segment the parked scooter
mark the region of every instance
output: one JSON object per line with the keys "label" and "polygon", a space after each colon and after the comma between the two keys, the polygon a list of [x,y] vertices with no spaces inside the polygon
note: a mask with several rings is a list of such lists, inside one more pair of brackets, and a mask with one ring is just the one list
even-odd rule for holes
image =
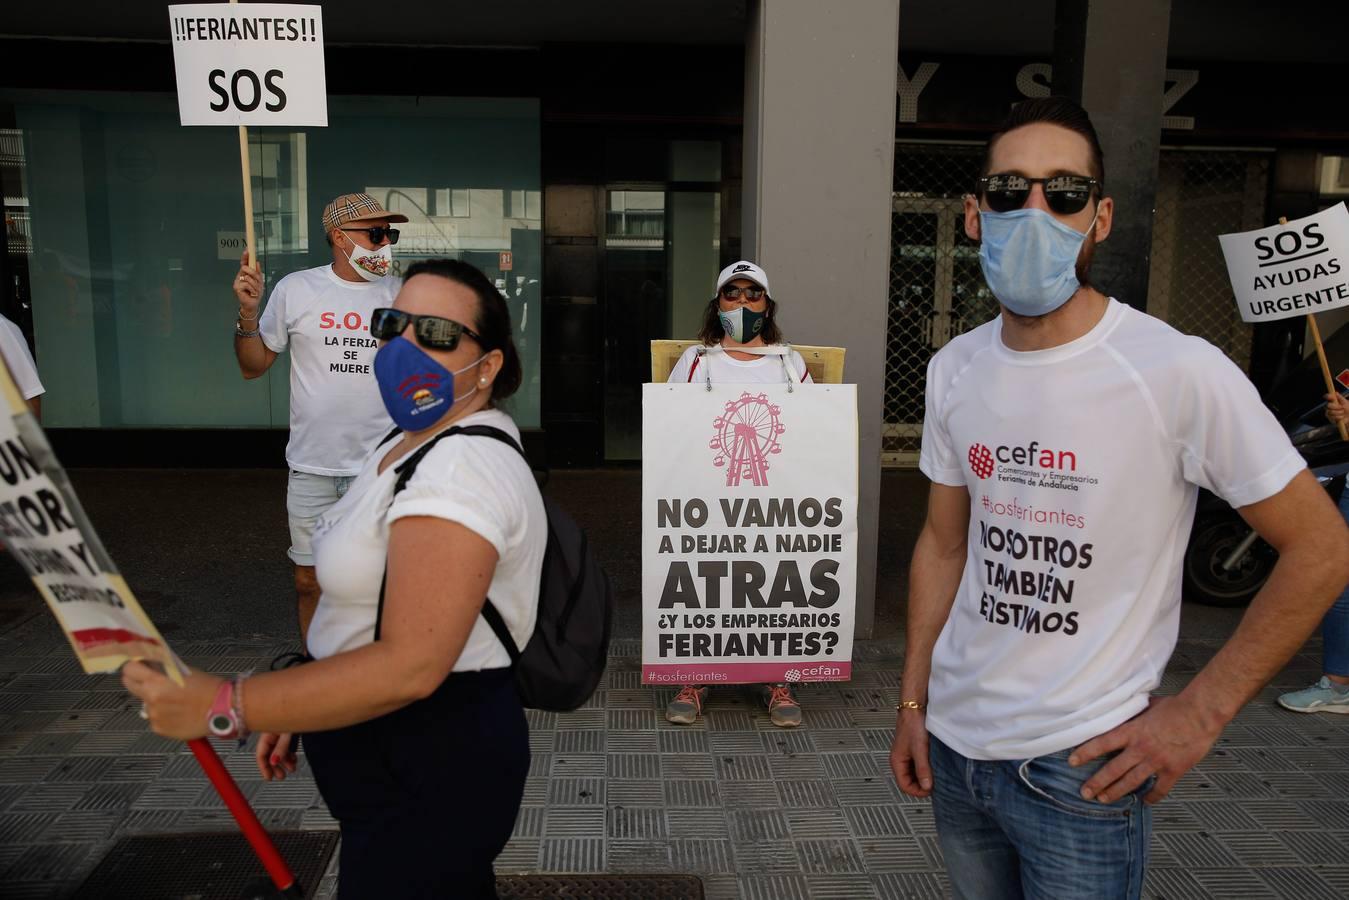
{"label": "parked scooter", "polygon": [[[1183,597],[1188,600],[1219,607],[1235,607],[1247,604],[1264,585],[1279,556],[1226,502],[1206,491],[1201,491],[1183,565]],[[1296,414],[1281,416],[1295,448],[1302,454],[1308,466],[1336,502],[1343,491],[1349,467],[1349,442],[1342,440],[1336,427],[1326,423],[1324,400]],[[1292,407],[1299,397],[1304,401],[1325,392],[1319,366],[1303,365],[1281,380],[1271,399],[1275,414]],[[1334,372],[1338,370],[1333,363],[1349,360],[1349,326],[1343,326],[1325,345]]]}
{"label": "parked scooter", "polygon": [[[1265,583],[1277,560],[1278,553],[1256,533],[1234,509],[1205,490],[1201,495],[1183,565],[1183,595],[1185,599],[1213,606],[1233,607],[1247,604]],[[1336,502],[1345,488],[1346,474],[1349,470],[1349,443],[1342,440],[1335,426],[1325,425],[1292,435],[1293,443],[1308,461],[1308,466]]]}

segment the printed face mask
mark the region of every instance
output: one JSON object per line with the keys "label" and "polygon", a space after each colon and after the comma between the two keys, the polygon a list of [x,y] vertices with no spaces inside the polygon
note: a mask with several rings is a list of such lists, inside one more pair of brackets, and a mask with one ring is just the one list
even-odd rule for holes
{"label": "printed face mask", "polygon": [[391,269],[392,257],[392,245],[387,243],[375,250],[368,250],[359,246],[352,241],[353,251],[348,255],[348,259],[356,273],[367,281],[374,282],[386,276]]}
{"label": "printed face mask", "polygon": [[396,425],[405,431],[420,431],[432,426],[458,402],[472,395],[478,389],[476,384],[461,396],[454,396],[454,377],[477,364],[483,357],[454,372],[447,370],[412,342],[398,335],[387,343],[375,354],[374,372],[386,409]]}
{"label": "printed face mask", "polygon": [[740,306],[730,312],[724,311],[718,311],[719,319],[725,333],[733,340],[738,343],[747,343],[759,335],[763,328],[766,318],[766,312],[755,312],[744,306]]}
{"label": "printed face mask", "polygon": [[980,211],[981,239],[979,257],[983,274],[994,296],[1013,313],[1024,316],[1041,316],[1056,310],[1069,300],[1080,286],[1075,269],[1080,250],[1095,221],[1095,216],[1086,233],[1079,233],[1041,209],[1023,208],[1006,212]]}

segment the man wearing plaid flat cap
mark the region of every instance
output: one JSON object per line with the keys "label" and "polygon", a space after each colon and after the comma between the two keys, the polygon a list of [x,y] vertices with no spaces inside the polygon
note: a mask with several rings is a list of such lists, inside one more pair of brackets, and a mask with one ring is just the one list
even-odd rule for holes
{"label": "man wearing plaid flat cap", "polygon": [[333,256],[331,264],[291,273],[278,281],[260,317],[263,277],[252,268],[246,252],[232,286],[240,308],[234,331],[234,349],[244,379],[261,377],[281,353],[290,350],[290,434],[286,454],[289,471],[287,506],[301,637],[305,636],[320,597],[310,542],[318,517],[341,498],[370,450],[392,427],[371,369],[377,343],[368,334],[372,310],[392,305],[401,281],[392,275],[392,249],[400,233],[389,225],[408,221],[406,216],[388,211],[366,193],[350,193],[337,197],[323,210],[322,225]]}

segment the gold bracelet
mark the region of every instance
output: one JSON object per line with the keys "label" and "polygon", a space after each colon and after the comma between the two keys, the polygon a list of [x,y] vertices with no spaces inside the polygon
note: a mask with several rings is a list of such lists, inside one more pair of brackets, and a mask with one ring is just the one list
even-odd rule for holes
{"label": "gold bracelet", "polygon": [[907,700],[901,700],[895,708],[898,711],[905,709],[911,709],[923,712],[926,708],[926,704],[916,700],[909,699]]}
{"label": "gold bracelet", "polygon": [[240,320],[251,321],[256,321],[260,315],[258,311],[255,307],[254,315],[250,317],[243,315],[243,308],[239,307],[238,317]]}

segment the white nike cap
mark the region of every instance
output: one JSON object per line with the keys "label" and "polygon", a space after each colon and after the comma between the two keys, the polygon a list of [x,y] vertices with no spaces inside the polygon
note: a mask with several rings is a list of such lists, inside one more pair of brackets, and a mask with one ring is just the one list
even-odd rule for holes
{"label": "white nike cap", "polygon": [[771,291],[766,273],[757,265],[746,260],[740,260],[724,268],[718,276],[716,292],[718,296],[727,283],[737,279],[745,279],[760,285],[771,298]]}

